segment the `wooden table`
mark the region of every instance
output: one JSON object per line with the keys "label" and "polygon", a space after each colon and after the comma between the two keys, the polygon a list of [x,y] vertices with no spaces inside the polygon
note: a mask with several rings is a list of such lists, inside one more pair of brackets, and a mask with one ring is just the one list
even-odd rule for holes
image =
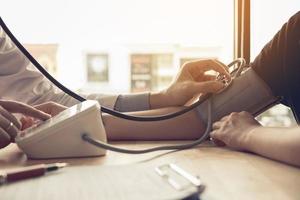
{"label": "wooden table", "polygon": [[[155,166],[171,162],[176,164],[191,173],[199,176],[206,186],[202,199],[207,200],[229,199],[246,200],[269,200],[289,200],[300,199],[300,169],[252,154],[232,151],[228,149],[215,147],[209,143],[205,143],[199,148],[175,152],[156,152],[148,154],[138,155],[131,155],[108,152],[106,156],[93,158],[70,159],[58,160],[27,160],[26,156],[13,144],[4,149],[0,149],[0,169],[5,169],[40,163],[64,162],[68,162],[72,165],[118,165],[138,163],[144,163]],[[160,144],[174,144],[174,142],[123,142],[115,144],[121,147],[132,148],[145,148]]]}

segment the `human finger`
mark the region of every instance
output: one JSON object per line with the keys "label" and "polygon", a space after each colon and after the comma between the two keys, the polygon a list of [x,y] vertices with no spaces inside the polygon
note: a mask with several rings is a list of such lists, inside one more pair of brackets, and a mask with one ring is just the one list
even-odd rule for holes
{"label": "human finger", "polygon": [[3,130],[3,131],[9,135],[12,141],[14,141],[14,139],[19,131],[13,123],[4,117],[5,116],[0,115],[0,126]]}
{"label": "human finger", "polygon": [[217,130],[214,130],[210,132],[210,136],[212,139],[216,139],[218,137],[218,133]]}
{"label": "human finger", "polygon": [[230,115],[227,115],[223,117],[218,121],[221,121],[222,122],[227,120],[229,116]]}
{"label": "human finger", "polygon": [[217,139],[211,138],[211,141],[217,146],[222,147],[227,145],[222,141]]}
{"label": "human finger", "polygon": [[194,73],[198,72],[197,74],[212,70],[222,74],[226,76],[229,80],[231,77],[228,71],[228,67],[224,64],[220,64],[220,63],[210,59],[208,60],[203,60],[195,61],[190,63],[191,67],[191,72]]}
{"label": "human finger", "polygon": [[213,130],[212,132],[211,130],[210,137],[215,140],[219,140],[223,141],[223,137],[224,135],[221,131],[217,130]]}
{"label": "human finger", "polygon": [[0,114],[4,116],[4,117],[10,121],[19,129],[21,128],[21,124],[17,118],[13,115],[10,113],[5,109],[1,106],[0,107]]}
{"label": "human finger", "polygon": [[[224,75],[225,75],[225,77],[229,80],[231,80],[231,75],[230,75],[228,66],[221,62],[215,59],[211,61],[215,63],[221,68],[216,69],[218,68],[213,69],[215,70],[215,71],[220,73]],[[220,69],[220,71],[217,70]],[[222,70],[223,69],[225,70]]]}
{"label": "human finger", "polygon": [[214,130],[218,129],[222,126],[222,122],[218,121],[214,123],[213,122],[212,129]]}
{"label": "human finger", "polygon": [[31,106],[27,105],[23,103],[12,101],[5,101],[1,100],[0,103],[0,105],[8,111],[14,113],[20,113],[33,117],[43,120],[47,120],[48,119],[52,116]]}
{"label": "human finger", "polygon": [[11,138],[0,126],[0,148],[6,147],[9,143],[10,145],[11,139]]}

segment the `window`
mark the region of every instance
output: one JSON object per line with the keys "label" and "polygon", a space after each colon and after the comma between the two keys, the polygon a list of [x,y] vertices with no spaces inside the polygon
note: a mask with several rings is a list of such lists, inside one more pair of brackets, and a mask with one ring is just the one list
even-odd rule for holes
{"label": "window", "polygon": [[131,56],[131,92],[140,92],[152,90],[159,90],[165,87],[171,83],[175,69],[173,69],[173,58],[172,54],[135,54]]}
{"label": "window", "polygon": [[[64,84],[71,89],[84,92],[122,93],[149,90],[160,90],[170,83],[180,67],[182,59],[207,58],[215,57],[228,64],[233,58],[233,45],[234,1],[204,0],[187,0],[183,1],[165,0],[90,0],[82,1],[52,0],[40,2],[33,0],[22,1],[10,0],[2,3],[1,15],[3,19],[14,34],[21,42],[32,45],[57,44],[57,55],[53,62],[57,63],[57,69],[54,75]],[[72,76],[68,75],[72,72]]]}
{"label": "window", "polygon": [[87,81],[90,82],[108,82],[109,79],[108,74],[109,65],[108,64],[108,55],[102,54],[87,54],[86,60],[87,72]]}
{"label": "window", "polygon": [[150,55],[132,55],[131,60],[131,73],[131,91],[134,92],[138,92],[147,91],[151,90],[151,85],[152,65],[152,56]]}
{"label": "window", "polygon": [[50,73],[54,75],[58,74],[57,73],[57,51],[58,45],[56,44],[24,44],[24,47],[30,52],[32,56],[36,58],[43,67]]}

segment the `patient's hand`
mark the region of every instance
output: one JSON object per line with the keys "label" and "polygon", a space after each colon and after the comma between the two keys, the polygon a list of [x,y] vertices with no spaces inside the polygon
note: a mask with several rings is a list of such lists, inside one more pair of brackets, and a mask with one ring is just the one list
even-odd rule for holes
{"label": "patient's hand", "polygon": [[[219,61],[210,59],[204,59],[202,60],[198,60],[186,63],[182,66],[180,70],[172,84],[165,90],[161,92],[157,93],[151,93],[150,102],[151,108],[156,108],[172,106],[182,106],[184,105],[195,96],[202,94],[209,93],[214,93],[218,91],[224,87],[224,83],[216,80],[216,76],[210,75],[205,74],[205,72],[212,70],[225,76],[227,80],[231,79],[227,66]],[[156,98],[157,95],[160,98]]]}
{"label": "patient's hand", "polygon": [[254,128],[261,126],[258,121],[256,121],[252,115],[250,113],[246,112],[240,112],[238,113],[232,113],[229,115],[224,117],[219,121],[214,123],[213,126],[213,130],[210,135],[212,139],[219,141],[221,141],[228,146],[237,150],[245,150],[244,146],[247,142],[248,136]]}

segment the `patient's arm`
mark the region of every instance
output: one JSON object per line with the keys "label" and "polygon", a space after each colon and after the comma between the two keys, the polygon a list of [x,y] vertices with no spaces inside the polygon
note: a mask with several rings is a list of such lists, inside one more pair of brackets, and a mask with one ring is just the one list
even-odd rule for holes
{"label": "patient's arm", "polygon": [[[184,140],[193,139],[199,138],[204,132],[205,126],[201,121],[197,115],[196,111],[191,111],[180,116],[170,119],[161,121],[153,122],[140,122],[127,120],[118,118],[107,114],[103,114],[103,120],[107,135],[108,140],[175,140],[180,139]],[[182,107],[171,107],[165,108],[152,110],[135,112],[127,113],[128,114],[139,116],[145,116],[160,115],[178,111],[184,108]]]}
{"label": "patient's arm", "polygon": [[233,148],[239,150],[249,151],[263,156],[293,165],[300,166],[300,127],[286,128],[280,128],[262,127],[250,114],[245,112],[235,113],[225,117],[221,121],[213,123],[213,130],[211,133],[211,137],[222,141],[228,146]]}
{"label": "patient's arm", "polygon": [[300,127],[288,128],[272,128],[260,127],[253,130],[249,136],[248,142],[244,145],[248,150],[261,155],[293,165],[300,166]]}

